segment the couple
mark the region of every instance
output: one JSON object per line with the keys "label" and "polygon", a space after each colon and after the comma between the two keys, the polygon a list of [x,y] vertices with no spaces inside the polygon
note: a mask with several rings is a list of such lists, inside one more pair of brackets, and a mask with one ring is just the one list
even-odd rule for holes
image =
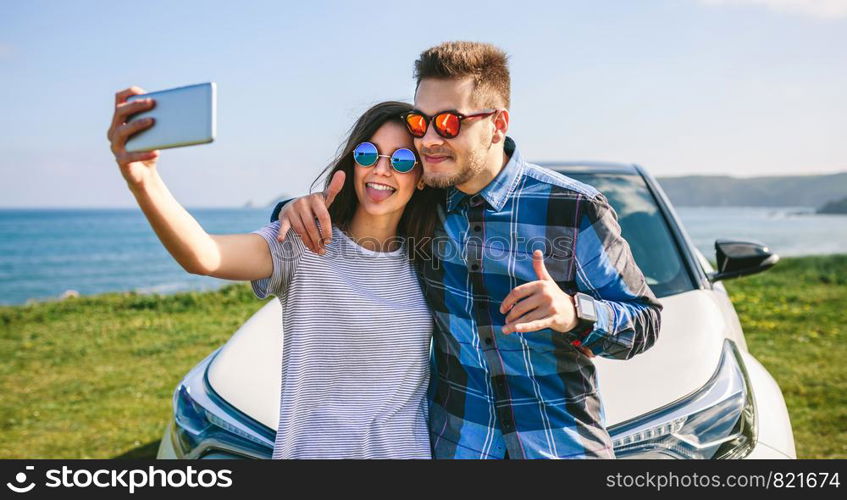
{"label": "couple", "polygon": [[164,246],[188,272],[251,282],[258,297],[275,294],[282,303],[284,335],[280,421],[273,458],[614,458],[591,356],[627,359],[653,346],[659,331],[661,307],[635,263],[606,198],[591,187],[525,162],[509,136],[510,80],[505,53],[486,43],[448,42],[424,51],[414,65],[417,82],[414,107],[394,101],[375,105],[356,122],[341,154],[326,170],[326,190],[277,207],[271,224],[249,235],[208,235],[170,194],[155,169],[158,152],[126,153],[126,138],[149,124],[125,124],[126,117],[153,104],[125,103],[127,96],[144,92],[134,87],[117,94],[115,115],[108,135],[122,174]]}

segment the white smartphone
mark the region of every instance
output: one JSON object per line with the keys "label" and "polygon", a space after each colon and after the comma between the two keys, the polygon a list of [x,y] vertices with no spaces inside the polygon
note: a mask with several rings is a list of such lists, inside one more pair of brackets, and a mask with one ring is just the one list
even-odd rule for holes
{"label": "white smartphone", "polygon": [[132,135],[126,143],[126,151],[130,152],[147,151],[209,143],[214,140],[216,131],[216,85],[213,81],[143,94],[129,97],[128,102],[140,99],[151,98],[155,100],[155,106],[150,110],[135,114],[130,118],[129,122],[146,117],[153,117],[155,121],[152,127]]}

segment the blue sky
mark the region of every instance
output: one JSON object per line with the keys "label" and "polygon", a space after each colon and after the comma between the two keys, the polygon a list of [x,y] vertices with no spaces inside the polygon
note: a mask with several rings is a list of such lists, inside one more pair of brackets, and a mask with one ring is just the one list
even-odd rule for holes
{"label": "blue sky", "polygon": [[512,77],[511,134],[526,157],[534,160],[585,159],[638,162],[659,176],[695,174],[784,175],[847,171],[847,0],[600,0],[551,2],[215,2],[5,1],[0,13],[0,207],[118,207],[135,205],[109,152],[106,136],[116,91],[134,84],[151,91],[205,81],[218,82],[218,137],[214,144],[163,151],[159,171],[177,198],[186,206],[239,206],[249,200],[264,205],[283,193],[304,193],[331,157],[355,118],[372,103],[387,99],[412,100],[412,64],[423,49],[449,39],[479,40],[497,44],[510,54]]}

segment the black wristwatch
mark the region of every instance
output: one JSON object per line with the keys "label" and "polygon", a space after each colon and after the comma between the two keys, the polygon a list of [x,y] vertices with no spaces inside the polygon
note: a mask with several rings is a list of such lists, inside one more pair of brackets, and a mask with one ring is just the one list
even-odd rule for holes
{"label": "black wristwatch", "polygon": [[578,291],[574,296],[574,300],[578,325],[570,332],[580,335],[584,335],[593,329],[597,319],[597,311],[594,297]]}

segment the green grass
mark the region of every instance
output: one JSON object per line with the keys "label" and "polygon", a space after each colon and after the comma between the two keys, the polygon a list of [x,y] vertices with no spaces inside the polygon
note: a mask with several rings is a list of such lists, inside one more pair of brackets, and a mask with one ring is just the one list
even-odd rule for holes
{"label": "green grass", "polygon": [[168,296],[110,294],[22,306],[0,308],[0,452],[0,458],[109,458],[122,456],[134,458],[153,457],[157,450],[156,444],[171,416],[171,396],[176,385],[190,368],[227,340],[232,333],[265,302],[255,299],[247,286],[239,284],[213,292],[180,294]]}
{"label": "green grass", "polygon": [[[254,298],[247,285],[237,284],[213,292],[185,293],[168,296],[110,294],[0,309],[0,458],[146,458],[155,456],[158,441],[171,415],[171,395],[176,384],[189,369],[223,342],[253,313],[265,303]],[[727,287],[739,313],[751,352],[764,364],[782,388],[793,424],[799,458],[847,458],[847,336],[842,322],[847,316],[847,255],[784,259],[773,269],[762,274],[727,282]]]}
{"label": "green grass", "polygon": [[742,323],[750,352],[765,366],[778,383],[784,395],[793,427],[798,458],[847,458],[847,326],[847,255],[782,259],[774,268],[761,274],[729,281],[726,285]]}

